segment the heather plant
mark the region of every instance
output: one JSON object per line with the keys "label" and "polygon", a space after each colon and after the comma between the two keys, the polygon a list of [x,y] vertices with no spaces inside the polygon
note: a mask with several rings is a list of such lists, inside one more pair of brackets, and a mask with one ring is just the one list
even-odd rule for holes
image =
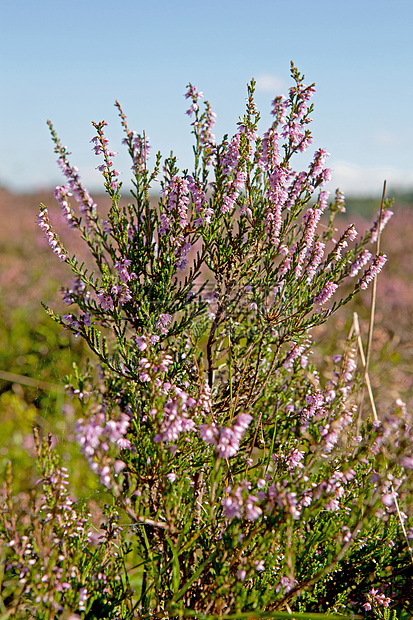
{"label": "heather plant", "polygon": [[[122,185],[105,132],[105,121],[94,123],[93,147],[112,206],[104,220],[50,123],[52,138],[66,182],[55,194],[68,226],[82,235],[95,267],[70,255],[51,223],[46,206],[41,206],[38,221],[53,251],[73,272],[72,284],[62,291],[67,314],[46,310],[58,324],[87,341],[94,359],[67,379],[67,388],[83,411],[74,428],[81,451],[111,502],[93,517],[66,491],[66,477],[47,441],[37,443],[44,490],[39,504],[19,522],[12,518],[16,507],[6,485],[2,532],[5,568],[3,600],[17,613],[41,619],[71,613],[73,618],[161,618],[191,616],[202,618],[315,617],[333,614],[386,618],[407,617],[413,608],[410,510],[413,461],[411,454],[412,420],[401,399],[387,411],[360,414],[360,399],[369,371],[356,321],[344,348],[333,356],[330,376],[326,381],[311,362],[312,332],[374,280],[387,260],[377,247],[382,229],[392,213],[383,203],[378,218],[363,236],[351,224],[339,232],[334,217],[344,211],[344,198],[338,190],[332,202],[323,186],[330,178],[324,149],[316,150],[307,171],[293,169],[294,156],[309,149],[313,89],[292,64],[289,96],[273,100],[273,125],[260,138],[253,80],[249,86],[245,113],[234,136],[217,142],[212,132],[215,117],[208,102],[201,106],[202,93],[189,83],[186,95],[194,142],[194,170],[180,172],[173,154],[164,160],[157,153],[152,169],[148,164],[150,148],[147,137],[131,131],[121,105],[116,102],[132,162],[132,201],[124,206],[120,203]],[[91,536],[93,518],[101,520],[104,534]],[[161,196],[155,205],[150,192],[160,183]],[[58,555],[50,554],[51,540]]]}

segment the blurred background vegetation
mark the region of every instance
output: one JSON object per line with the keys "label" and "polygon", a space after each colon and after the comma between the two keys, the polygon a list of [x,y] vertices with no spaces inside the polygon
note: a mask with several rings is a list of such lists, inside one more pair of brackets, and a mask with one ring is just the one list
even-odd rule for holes
{"label": "blurred background vegetation", "polygon": [[[77,339],[50,319],[41,305],[42,301],[58,310],[67,311],[58,293],[60,286],[71,286],[71,271],[53,255],[36,223],[39,202],[53,207],[55,203],[52,192],[17,196],[0,188],[0,378],[0,478],[4,475],[7,461],[13,461],[15,491],[26,492],[36,480],[36,471],[32,464],[35,454],[32,433],[33,426],[38,426],[42,435],[52,433],[57,448],[72,477],[73,491],[78,499],[93,498],[96,488],[94,477],[90,474],[73,436],[74,421],[79,414],[76,403],[64,393],[65,376],[71,375],[73,364],[83,365],[89,354],[82,340]],[[411,407],[413,402],[413,192],[404,193],[388,190],[388,196],[395,199],[393,207],[395,214],[382,235],[382,248],[390,260],[379,277],[376,322],[371,363],[371,378],[379,409],[388,407],[399,396]],[[359,312],[362,333],[365,341],[367,336],[371,292],[367,291],[350,305],[343,309],[313,335],[317,343],[313,359],[327,377],[330,370],[330,356],[341,351],[351,324],[353,311]],[[349,218],[355,222],[360,233],[367,228],[379,209],[380,199],[351,197],[346,202],[347,213],[337,225],[341,228]],[[54,219],[63,242],[70,241],[71,249],[83,252],[79,240],[68,238],[72,235],[65,225],[59,225],[60,217],[56,206]],[[95,198],[98,204],[107,209],[105,198]]]}

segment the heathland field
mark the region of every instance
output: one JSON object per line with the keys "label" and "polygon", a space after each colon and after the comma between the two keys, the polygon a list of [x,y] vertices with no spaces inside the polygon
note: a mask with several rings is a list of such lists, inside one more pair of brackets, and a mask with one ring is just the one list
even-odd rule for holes
{"label": "heathland field", "polygon": [[[36,222],[40,202],[55,208],[55,222],[65,242],[82,257],[83,243],[74,241],[74,237],[61,218],[51,190],[32,194],[14,194],[4,189],[0,189],[0,344],[0,459],[2,472],[7,461],[13,459],[22,464],[23,479],[29,475],[28,465],[33,455],[32,427],[37,424],[43,433],[52,432],[61,445],[64,457],[70,463],[76,461],[75,473],[83,481],[79,493],[89,492],[89,485],[83,486],[87,469],[70,440],[75,419],[74,402],[63,392],[64,377],[73,371],[73,363],[79,364],[90,355],[85,343],[57,325],[45,314],[41,301],[59,309],[58,287],[71,285],[71,273],[65,264],[56,260]],[[411,195],[397,194],[393,207],[394,215],[383,234],[381,247],[389,259],[378,280],[375,324],[371,362],[371,379],[377,403],[385,408],[400,396],[411,408],[413,400],[413,200]],[[315,351],[316,360],[321,366],[345,339],[350,328],[354,310],[359,314],[362,335],[366,341],[370,314],[370,290],[363,292],[328,322],[319,328],[315,340],[320,343]],[[347,215],[338,220],[337,227],[344,229],[347,221],[354,221],[361,233],[368,228],[380,205],[379,199],[353,198],[346,201]],[[103,213],[108,209],[108,199],[105,195],[95,198]],[[60,309],[64,312],[65,305],[60,302]],[[93,487],[93,476],[88,482]]]}

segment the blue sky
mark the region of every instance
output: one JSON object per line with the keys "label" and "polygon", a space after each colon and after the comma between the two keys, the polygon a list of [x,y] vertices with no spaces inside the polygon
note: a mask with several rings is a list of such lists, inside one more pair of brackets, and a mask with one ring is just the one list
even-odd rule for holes
{"label": "blue sky", "polygon": [[[100,163],[91,151],[92,121],[107,120],[112,149],[119,152],[117,168],[122,170],[125,184],[128,179],[129,162],[121,147],[122,134],[113,101],[120,100],[132,129],[147,132],[153,149],[167,154],[173,149],[182,168],[191,167],[190,120],[185,114],[187,103],[183,96],[189,80],[204,92],[218,116],[214,134],[235,133],[238,117],[243,114],[247,83],[253,76],[257,81],[257,103],[263,115],[262,131],[270,121],[270,103],[276,94],[286,93],[291,83],[289,72],[291,59],[306,76],[306,83],[316,82],[313,148],[324,147],[331,153],[329,165],[333,170],[332,191],[337,185],[348,195],[360,192],[379,195],[385,177],[390,187],[413,188],[413,125],[412,118],[413,84],[413,0],[205,0],[201,2],[182,0],[3,0],[0,9],[0,81],[1,103],[0,128],[0,185],[21,192],[62,183],[45,120],[51,119],[59,136],[72,152],[71,162],[79,167],[82,177],[92,190],[100,185],[96,166]],[[297,166],[306,167],[305,157]]]}

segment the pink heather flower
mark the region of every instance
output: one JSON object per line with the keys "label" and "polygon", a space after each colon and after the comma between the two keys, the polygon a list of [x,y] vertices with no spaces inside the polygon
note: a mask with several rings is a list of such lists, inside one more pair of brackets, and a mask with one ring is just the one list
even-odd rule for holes
{"label": "pink heather flower", "polygon": [[314,245],[314,247],[311,260],[307,267],[306,266],[307,283],[311,283],[318,269],[322,262],[324,257],[324,253],[325,245],[323,242],[317,241]]}
{"label": "pink heather flower", "polygon": [[[316,151],[313,160],[309,166],[310,171],[309,174],[309,179],[314,182],[321,181],[321,176],[324,172],[324,176],[328,176],[328,173],[324,171],[324,166],[325,162],[329,156],[329,152],[321,148]],[[326,171],[330,172],[327,168]]]}
{"label": "pink heather flower", "polygon": [[178,176],[174,176],[171,180],[169,186],[165,188],[164,193],[167,198],[167,206],[169,213],[172,213],[178,222],[180,227],[183,228],[187,223],[188,206],[190,201],[189,196],[189,181]]}
{"label": "pink heather flower", "polygon": [[337,284],[332,282],[328,282],[322,290],[319,295],[315,297],[314,302],[320,304],[318,305],[322,305],[326,303],[333,295],[336,290],[337,290],[338,286]]}
{"label": "pink heather flower", "polygon": [[[379,229],[380,214],[379,212],[378,216],[370,230],[371,236],[371,243],[375,243],[377,241]],[[388,209],[383,212],[380,224],[380,233],[383,231],[386,225],[393,215],[393,211]]]}
{"label": "pink heather flower", "polygon": [[308,346],[307,344],[303,343],[299,345],[297,344],[293,344],[290,351],[287,355],[285,360],[282,366],[287,370],[292,368],[294,362],[297,358],[301,356]]}
{"label": "pink heather flower", "polygon": [[246,577],[246,571],[243,569],[239,569],[241,570],[237,571],[236,576],[239,581],[244,581]]}
{"label": "pink heather flower", "polygon": [[355,277],[360,270],[370,261],[372,257],[371,253],[367,250],[364,250],[361,256],[352,264],[349,272],[349,276],[351,277]]}
{"label": "pink heather flower", "polygon": [[168,333],[168,330],[166,326],[170,324],[172,318],[171,314],[163,313],[159,315],[158,320],[156,324],[156,328],[160,330],[161,334],[164,335]]}
{"label": "pink heather flower", "polygon": [[309,189],[307,181],[307,176],[305,172],[301,172],[296,175],[291,184],[288,190],[288,198],[284,204],[284,208],[290,210],[294,205],[297,199],[301,193]]}
{"label": "pink heather flower", "polygon": [[387,261],[387,257],[384,253],[380,255],[376,255],[372,260],[370,267],[366,270],[364,272],[358,283],[363,290],[367,289],[368,285],[380,272]]}
{"label": "pink heather flower", "polygon": [[242,508],[242,497],[232,496],[228,496],[222,500],[222,504],[226,518],[231,519],[236,518],[241,519],[242,513],[241,514]]}
{"label": "pink heather flower", "polygon": [[193,203],[195,207],[197,218],[194,223],[196,227],[202,226],[206,224],[210,224],[213,211],[210,207],[204,191],[200,187],[198,183],[190,175],[188,178],[188,186],[191,193]]}
{"label": "pink heather flower", "polygon": [[128,269],[131,264],[131,260],[127,259],[122,259],[114,264],[114,268],[115,268],[121,281],[125,283],[130,282],[128,281],[133,280],[137,277],[135,273],[129,273]]}
{"label": "pink heather flower", "polygon": [[216,426],[213,422],[209,425],[205,424],[201,424],[199,428],[200,435],[204,442],[211,445],[216,445],[219,434],[218,428]]}
{"label": "pink heather flower", "polygon": [[258,506],[256,506],[256,502],[260,501],[257,496],[249,495],[245,502],[245,518],[252,521],[257,520],[262,513],[262,509]]}
{"label": "pink heather flower", "polygon": [[96,205],[93,201],[87,189],[83,187],[83,185],[80,179],[78,168],[69,164],[67,157],[68,153],[66,148],[61,145],[59,141],[56,142],[56,147],[60,155],[57,161],[58,164],[68,181],[68,185],[75,199],[79,205],[80,212],[87,217],[90,213],[94,213],[96,209]]}
{"label": "pink heather flower", "polygon": [[108,140],[104,134],[103,127],[107,126],[107,122],[103,121],[99,123],[92,122],[97,131],[97,135],[91,141],[94,145],[93,149],[96,154],[103,154],[104,163],[95,168],[102,173],[108,186],[114,194],[120,187],[121,183],[115,179],[120,175],[120,172],[114,169],[112,159],[118,154],[108,150]]}
{"label": "pink heather flower", "polygon": [[131,132],[130,136],[122,141],[127,144],[130,142],[130,151],[132,158],[133,164],[131,168],[136,174],[144,172],[146,170],[147,160],[149,159],[150,151],[150,146],[149,139],[141,136],[135,132]]}
{"label": "pink heather flower", "polygon": [[413,470],[413,457],[405,455],[401,458],[400,463],[401,466],[407,469],[409,469]]}
{"label": "pink heather flower", "polygon": [[136,336],[135,340],[139,351],[144,351],[147,347],[148,346],[146,337],[144,336],[138,337],[140,336]]}
{"label": "pink heather flower", "polygon": [[279,161],[280,154],[279,149],[279,142],[280,138],[279,134],[275,131],[274,127],[272,127],[264,134],[261,147],[261,152],[260,157],[259,164],[262,169],[270,172],[278,165]]}
{"label": "pink heather flower", "polygon": [[64,217],[69,225],[73,230],[74,224],[73,220],[74,218],[74,213],[69,204],[68,197],[73,195],[70,191],[70,187],[65,185],[63,186],[58,186],[55,188],[54,195],[56,200],[60,205],[63,212]]}
{"label": "pink heather flower", "polygon": [[217,427],[214,422],[209,425],[201,424],[199,428],[201,437],[206,443],[216,446],[217,453],[222,458],[227,459],[233,456],[238,452],[240,442],[253,418],[248,414],[239,414],[234,420],[232,428],[228,427]]}
{"label": "pink heather flower", "polygon": [[195,430],[195,422],[188,417],[196,405],[196,401],[183,390],[175,386],[175,396],[168,399],[164,406],[164,416],[160,427],[160,431],[154,438],[155,443],[160,441],[172,443],[176,442],[182,432],[189,432]]}
{"label": "pink heather flower", "polygon": [[274,126],[285,123],[288,110],[289,103],[287,99],[282,95],[275,98],[272,103],[272,109],[271,113],[275,118]]}
{"label": "pink heather flower", "polygon": [[227,177],[236,169],[239,161],[240,155],[239,146],[240,148],[240,133],[236,133],[233,137],[225,152],[222,157],[221,162],[222,167],[224,176]]}
{"label": "pink heather flower", "polygon": [[49,244],[54,253],[59,257],[60,261],[66,261],[68,257],[61,243],[59,238],[52,227],[48,215],[48,210],[42,204],[37,218],[37,222],[40,228],[42,229]]}
{"label": "pink heather flower", "polygon": [[265,570],[265,562],[262,560],[256,560],[255,563],[255,569],[257,572],[261,572]]}

